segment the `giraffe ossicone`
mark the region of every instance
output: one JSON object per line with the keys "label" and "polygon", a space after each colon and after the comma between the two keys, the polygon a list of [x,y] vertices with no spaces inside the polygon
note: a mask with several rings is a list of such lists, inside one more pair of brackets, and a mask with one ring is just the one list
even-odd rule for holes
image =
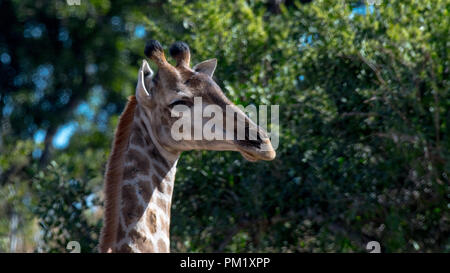
{"label": "giraffe ossicone", "polygon": [[[171,65],[166,59],[163,48],[159,42],[153,40],[147,43],[144,54],[158,66],[158,71],[155,75],[145,59],[139,71],[135,97],[131,96],[121,116],[116,130],[111,154],[108,161],[104,184],[105,199],[104,220],[99,247],[99,252],[170,252],[169,230],[170,226],[170,212],[177,162],[182,151],[197,150],[238,151],[249,161],[270,160],[275,159],[275,153],[268,135],[263,128],[258,126],[238,107],[231,102],[223,93],[212,77],[217,64],[217,59],[206,60],[190,68],[190,56],[189,47],[184,42],[176,42],[170,49],[171,56],[176,60],[176,66]],[[243,139],[224,138],[220,139],[212,138],[173,138],[172,127],[180,117],[173,114],[176,106],[183,106],[190,111],[194,111],[194,98],[201,98],[205,107],[213,105],[222,110],[222,124],[216,124],[224,134],[237,136],[239,127],[226,125],[237,120],[243,121],[245,135]],[[209,121],[202,117],[200,122],[189,123],[190,128],[182,128],[194,133],[203,127]],[[225,109],[230,107],[235,110],[232,117]]]}

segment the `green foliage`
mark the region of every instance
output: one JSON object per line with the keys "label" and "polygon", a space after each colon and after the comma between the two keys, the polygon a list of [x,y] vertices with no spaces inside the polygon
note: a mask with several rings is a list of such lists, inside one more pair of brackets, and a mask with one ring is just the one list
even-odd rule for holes
{"label": "green foliage", "polygon": [[[193,64],[211,58],[219,59],[215,79],[229,98],[237,104],[280,104],[280,143],[275,161],[248,163],[238,153],[193,151],[183,154],[179,162],[172,207],[171,244],[173,251],[206,252],[363,252],[368,241],[379,240],[383,252],[448,252],[450,248],[448,199],[450,160],[449,122],[450,116],[448,39],[449,29],[449,2],[443,0],[411,1],[385,1],[380,5],[362,7],[359,1],[338,1],[316,0],[309,4],[286,0],[274,9],[272,1],[190,1],[174,0],[141,2],[127,1],[81,1],[81,6],[49,5],[27,1],[1,2],[1,17],[10,21],[1,25],[0,55],[5,52],[12,58],[9,64],[1,63],[0,119],[2,126],[0,148],[0,251],[9,251],[12,215],[20,215],[24,250],[65,252],[67,241],[78,240],[84,252],[94,251],[101,222],[102,177],[118,116],[122,110],[127,96],[133,94],[138,67],[146,38],[157,39],[166,47],[178,39],[190,44]],[[54,150],[51,144],[58,127],[69,122],[76,122],[76,131],[65,149]],[[35,244],[31,235],[38,221],[42,238]],[[39,128],[47,133],[42,144],[32,140]],[[43,89],[36,73],[50,70]],[[39,37],[26,34],[36,26],[43,31]],[[146,31],[145,39],[136,35],[137,27],[142,25]]]}
{"label": "green foliage", "polygon": [[52,161],[44,172],[40,170],[33,182],[33,192],[37,193],[36,199],[38,200],[37,205],[31,209],[39,219],[39,224],[43,232],[40,251],[49,252],[65,252],[66,245],[70,241],[78,241],[82,247],[81,252],[90,252],[95,248],[98,243],[100,228],[99,223],[95,223],[89,222],[89,218],[97,209],[92,202],[92,190],[87,183],[70,178],[67,171],[64,167],[60,167],[55,161]]}
{"label": "green foliage", "polygon": [[4,177],[8,177],[8,182],[0,185],[0,251],[4,251],[12,248],[16,245],[20,245],[16,249],[23,251],[30,247],[34,247],[35,242],[34,237],[36,233],[36,223],[35,216],[29,208],[34,206],[33,194],[30,189],[31,183],[27,179],[31,173],[35,170],[35,164],[30,163],[30,155],[34,146],[31,140],[17,140],[14,142],[10,137],[2,137],[3,142],[0,142],[0,177],[3,181]]}

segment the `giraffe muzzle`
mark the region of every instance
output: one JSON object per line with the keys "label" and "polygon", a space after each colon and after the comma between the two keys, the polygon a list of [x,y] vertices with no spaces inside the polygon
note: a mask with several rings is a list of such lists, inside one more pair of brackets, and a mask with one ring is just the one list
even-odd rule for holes
{"label": "giraffe muzzle", "polygon": [[[236,140],[235,142],[238,146],[240,151],[244,158],[248,160],[253,162],[259,160],[271,161],[276,157],[276,153],[272,145],[269,137],[265,130],[258,125],[255,133],[255,131],[252,132],[250,126],[246,126],[245,131],[245,140]],[[256,139],[252,138],[252,134],[256,135]]]}

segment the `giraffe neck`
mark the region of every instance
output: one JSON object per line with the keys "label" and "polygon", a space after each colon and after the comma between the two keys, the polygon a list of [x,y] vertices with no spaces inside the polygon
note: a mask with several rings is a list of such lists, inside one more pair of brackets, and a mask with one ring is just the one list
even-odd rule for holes
{"label": "giraffe neck", "polygon": [[132,130],[130,134],[129,145],[124,158],[124,165],[119,206],[119,217],[116,240],[114,249],[118,252],[169,252],[170,248],[169,231],[171,202],[177,163],[179,154],[171,153],[164,149],[155,139],[148,114],[137,105],[134,118]]}

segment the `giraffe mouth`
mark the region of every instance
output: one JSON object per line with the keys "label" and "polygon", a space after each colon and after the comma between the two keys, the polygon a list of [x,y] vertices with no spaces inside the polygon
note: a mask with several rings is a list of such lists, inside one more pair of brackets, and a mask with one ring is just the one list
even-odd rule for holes
{"label": "giraffe mouth", "polygon": [[244,151],[241,151],[242,156],[247,160],[251,162],[254,162],[258,160],[258,159],[249,153]]}
{"label": "giraffe mouth", "polygon": [[[276,154],[273,148],[270,140],[265,130],[258,126],[257,127],[256,131],[253,131],[248,124],[252,122],[248,118],[247,120],[245,131],[245,136],[244,140],[235,140],[235,142],[239,148],[239,150],[244,158],[252,162],[256,161],[261,160],[269,161],[275,158]],[[256,139],[251,139],[251,132],[256,134]]]}
{"label": "giraffe mouth", "polygon": [[276,153],[273,148],[269,139],[258,141],[249,141],[251,140],[236,141],[240,148],[239,150],[243,157],[249,161],[254,162],[259,160],[270,161],[274,159],[276,155]]}

